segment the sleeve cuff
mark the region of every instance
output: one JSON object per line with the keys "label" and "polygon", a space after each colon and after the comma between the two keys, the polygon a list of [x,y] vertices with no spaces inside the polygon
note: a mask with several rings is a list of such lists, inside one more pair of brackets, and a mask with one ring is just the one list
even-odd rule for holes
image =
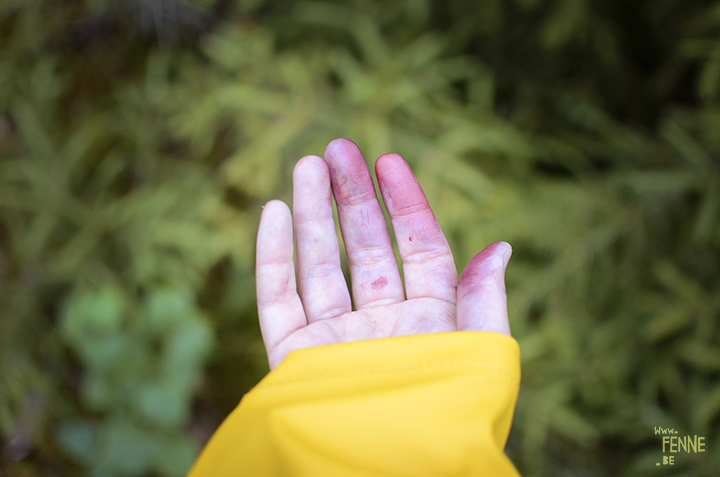
{"label": "sleeve cuff", "polygon": [[189,477],[245,475],[340,476],[410,475],[415,476],[474,475],[518,476],[503,450],[512,421],[520,380],[519,347],[515,339],[500,333],[464,331],[398,337],[329,345],[293,351],[246,396],[218,430],[190,472]]}

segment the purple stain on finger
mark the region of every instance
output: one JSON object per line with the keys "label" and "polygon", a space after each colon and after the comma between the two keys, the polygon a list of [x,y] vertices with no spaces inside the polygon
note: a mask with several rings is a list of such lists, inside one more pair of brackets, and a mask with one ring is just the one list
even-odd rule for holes
{"label": "purple stain on finger", "polygon": [[381,289],[385,287],[388,283],[388,279],[384,276],[379,278],[371,283],[371,289]]}

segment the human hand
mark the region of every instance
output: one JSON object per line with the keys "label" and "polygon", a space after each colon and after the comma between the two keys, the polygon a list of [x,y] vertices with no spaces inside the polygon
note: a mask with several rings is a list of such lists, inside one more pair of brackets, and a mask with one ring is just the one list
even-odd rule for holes
{"label": "human hand", "polygon": [[[272,200],[263,208],[257,239],[256,276],[259,320],[271,370],[293,350],[328,344],[395,336],[462,330],[493,331],[510,335],[504,279],[505,268],[512,248],[505,242],[492,243],[472,259],[465,269],[459,282],[452,252],[416,178],[403,158],[396,154],[385,154],[376,161],[375,169],[383,200],[390,216],[402,261],[405,280],[404,290],[391,240],[370,173],[360,151],[351,140],[337,138],[326,147],[324,160],[317,156],[305,156],[296,164],[293,175],[293,213],[282,201]],[[337,204],[341,232],[347,252],[352,286],[352,302],[342,271],[332,205],[333,195]],[[293,260],[293,224],[298,266],[297,279]]]}

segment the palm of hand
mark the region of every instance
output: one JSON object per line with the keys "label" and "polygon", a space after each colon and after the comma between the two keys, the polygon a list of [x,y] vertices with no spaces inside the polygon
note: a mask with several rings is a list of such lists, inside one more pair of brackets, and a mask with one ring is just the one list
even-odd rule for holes
{"label": "palm of hand", "polygon": [[450,331],[456,330],[455,317],[455,306],[443,301],[430,298],[421,298],[396,304],[387,305],[346,313],[336,317],[312,323],[295,331],[270,352],[283,356],[292,350],[328,344],[405,335]]}
{"label": "palm of hand", "polygon": [[[451,251],[419,185],[406,162],[395,153],[380,156],[375,167],[382,195],[393,225],[405,274],[404,288],[390,238],[370,174],[361,153],[351,141],[339,138],[328,145],[324,159],[308,155],[299,161],[294,170],[293,215],[284,203],[272,200],[264,208],[258,233],[256,278],[259,318],[271,368],[277,366],[290,351],[320,345],[386,337],[459,330],[479,330],[509,333],[504,282],[504,271],[511,248],[505,242],[496,242],[472,259],[459,282]],[[353,304],[341,269],[338,243],[332,208],[332,195],[337,203],[340,226],[347,251],[352,283]],[[293,233],[297,250],[297,281],[293,257]]]}

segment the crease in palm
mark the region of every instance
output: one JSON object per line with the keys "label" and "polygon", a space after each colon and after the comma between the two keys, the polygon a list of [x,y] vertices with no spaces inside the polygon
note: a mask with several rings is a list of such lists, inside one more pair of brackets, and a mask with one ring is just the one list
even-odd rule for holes
{"label": "crease in palm", "polygon": [[[264,206],[257,237],[256,276],[259,319],[271,369],[277,366],[291,351],[321,345],[387,337],[461,330],[493,331],[509,334],[504,279],[504,272],[511,250],[506,242],[494,242],[472,259],[459,280],[452,252],[420,186],[407,163],[398,154],[385,154],[376,161],[375,170],[382,197],[391,220],[402,261],[405,280],[403,285],[390,236],[370,172],[360,151],[352,141],[338,138],[327,146],[324,157],[305,156],[297,163],[293,175],[293,211],[281,201],[273,200]],[[352,289],[348,289],[342,270],[332,203],[333,197],[337,205],[339,223],[348,259]]]}

